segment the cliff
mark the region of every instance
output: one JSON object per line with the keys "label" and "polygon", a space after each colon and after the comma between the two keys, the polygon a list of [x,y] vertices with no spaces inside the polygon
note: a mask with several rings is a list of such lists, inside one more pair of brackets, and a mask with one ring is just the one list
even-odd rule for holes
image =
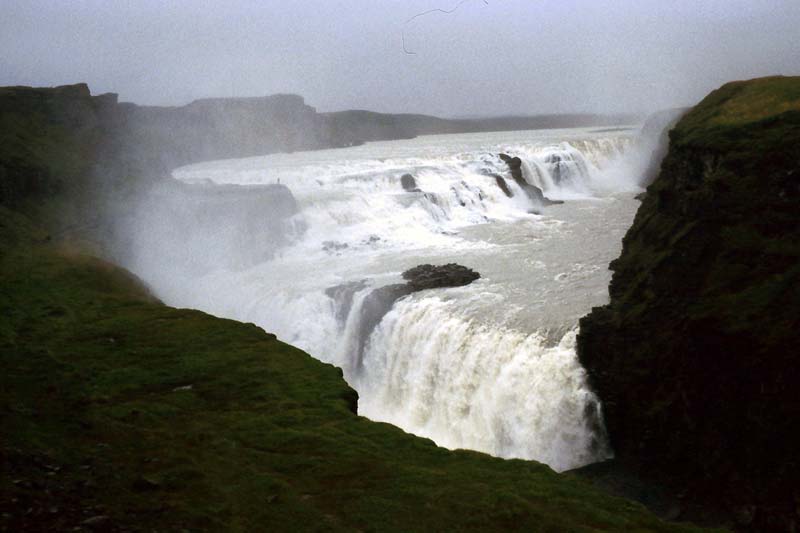
{"label": "cliff", "polygon": [[6,87],[0,89],[0,204],[23,209],[28,198],[41,199],[59,194],[74,195],[85,191],[103,142],[101,125],[114,110],[116,103],[114,95],[91,96],[89,89],[85,84],[52,88]]}
{"label": "cliff", "polygon": [[712,93],[683,117],[671,132],[669,150],[623,242],[622,255],[611,264],[610,304],[596,309],[580,322],[579,355],[604,406],[607,428],[619,462],[655,475],[679,492],[687,509],[696,501],[738,527],[764,531],[794,531],[800,523],[800,464],[796,458],[800,443],[800,333],[800,215],[800,77],[775,77],[728,84]]}
{"label": "cliff", "polygon": [[264,97],[244,98],[222,98],[198,100],[182,107],[152,107],[123,104],[119,106],[113,127],[126,151],[124,155],[148,172],[166,174],[173,168],[194,162],[209,160],[246,157],[272,153],[332,147],[326,119],[305,103],[302,97],[295,95],[273,95]]}

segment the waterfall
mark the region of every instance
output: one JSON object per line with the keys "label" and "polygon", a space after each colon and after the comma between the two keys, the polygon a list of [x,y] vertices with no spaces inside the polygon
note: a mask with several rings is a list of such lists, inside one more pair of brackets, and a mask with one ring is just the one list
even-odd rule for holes
{"label": "waterfall", "polygon": [[559,470],[575,467],[608,455],[608,449],[599,428],[598,401],[587,386],[585,373],[575,354],[575,331],[568,332],[557,345],[551,346],[537,333],[525,334],[502,327],[493,327],[461,317],[453,304],[434,297],[399,301],[371,337],[363,373],[354,379],[357,388],[372,391],[360,402],[360,412],[366,416],[391,422],[416,434],[428,437],[445,447],[478,449],[502,457],[535,458]]}
{"label": "waterfall", "polygon": [[[133,251],[127,266],[144,279],[166,303],[255,323],[322,360],[340,366],[360,396],[360,415],[394,424],[450,448],[470,448],[503,457],[535,458],[561,471],[609,456],[600,409],[574,353],[577,318],[607,300],[608,262],[618,253],[619,241],[635,210],[635,201],[617,192],[635,189],[636,176],[626,170],[625,159],[636,139],[631,135],[572,131],[445,135],[345,148],[204,163],[179,169],[173,174],[183,185],[180,193],[156,191],[142,199],[129,233]],[[419,264],[456,262],[478,270],[483,278],[464,288],[425,291],[401,298],[367,327],[366,302],[375,289],[401,281],[400,272]],[[530,198],[511,177],[499,153],[520,157],[525,181],[540,188],[549,198],[567,200],[536,214]],[[412,174],[417,190],[405,190],[399,180],[403,174]],[[202,198],[186,202],[186,187],[203,189]],[[226,192],[228,201],[218,201],[216,191]]]}

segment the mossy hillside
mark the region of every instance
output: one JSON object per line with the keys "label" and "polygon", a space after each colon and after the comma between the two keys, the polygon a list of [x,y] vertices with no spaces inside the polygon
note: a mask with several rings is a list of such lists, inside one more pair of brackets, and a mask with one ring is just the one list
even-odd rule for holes
{"label": "mossy hillside", "polygon": [[650,472],[659,472],[692,499],[728,513],[742,527],[781,531],[798,518],[795,504],[800,473],[796,459],[800,433],[800,402],[795,392],[800,379],[797,325],[800,321],[800,221],[797,208],[800,201],[800,78],[776,77],[729,84],[712,93],[682,119],[672,131],[669,152],[623,242],[622,255],[612,263],[611,305],[596,309],[580,322],[579,353],[604,404],[609,433],[619,460],[643,464]]}
{"label": "mossy hillside", "polygon": [[677,129],[679,133],[686,134],[691,132],[706,133],[716,128],[742,126],[793,111],[800,111],[800,88],[796,77],[774,76],[755,80],[739,81],[726,84],[708,95],[682,119]]}
{"label": "mossy hillside", "polygon": [[100,526],[110,530],[321,530],[404,531],[422,530],[629,531],[689,531],[693,528],[662,523],[637,504],[603,495],[580,481],[554,473],[544,465],[520,460],[506,461],[474,452],[445,450],[386,424],[372,422],[353,414],[356,397],[336,368],[319,362],[252,325],[219,319],[196,311],[169,308],[159,303],[129,274],[105,262],[50,244],[34,225],[0,207],[0,350],[4,372],[0,373],[0,448],[3,472],[0,478],[0,530],[59,530]]}
{"label": "mossy hillside", "polygon": [[10,87],[0,88],[0,204],[21,207],[25,201],[33,197],[39,199],[68,191],[79,190],[84,187],[100,138],[98,107],[85,85],[46,89],[33,89],[25,87]]}

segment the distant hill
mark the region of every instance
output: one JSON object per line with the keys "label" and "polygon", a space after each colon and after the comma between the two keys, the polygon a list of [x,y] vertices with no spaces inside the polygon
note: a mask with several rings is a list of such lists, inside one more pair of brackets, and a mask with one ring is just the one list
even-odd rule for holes
{"label": "distant hill", "polygon": [[601,127],[637,123],[640,117],[634,115],[556,114],[550,115],[518,116],[460,119],[446,119],[433,116],[416,114],[386,114],[360,110],[350,110],[323,114],[329,121],[332,134],[330,139],[333,144],[345,145],[368,141],[412,138],[419,135],[503,131],[581,127]]}

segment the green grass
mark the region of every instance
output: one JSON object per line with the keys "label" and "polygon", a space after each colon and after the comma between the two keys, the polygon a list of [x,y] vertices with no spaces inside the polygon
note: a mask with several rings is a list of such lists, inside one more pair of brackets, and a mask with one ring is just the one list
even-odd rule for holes
{"label": "green grass", "polygon": [[560,475],[536,462],[497,459],[475,452],[445,450],[389,425],[370,421],[352,413],[356,397],[336,368],[315,360],[255,326],[217,318],[196,311],[168,308],[149,295],[132,275],[105,262],[46,242],[44,234],[22,217],[0,207],[0,348],[3,370],[0,374],[0,449],[3,471],[0,481],[0,530],[69,530],[95,515],[110,530],[348,531],[452,531],[475,530],[572,531],[689,531],[693,528],[662,523],[637,504],[609,496],[572,477]]}
{"label": "green grass", "polygon": [[678,145],[692,145],[728,149],[731,141],[758,140],[764,147],[768,147],[776,139],[768,134],[775,123],[783,117],[793,117],[795,123],[800,115],[800,77],[773,76],[751,80],[731,82],[712,92],[680,120],[671,135],[672,140]]}
{"label": "green grass", "polygon": [[679,128],[691,128],[703,126],[730,126],[756,122],[789,111],[800,111],[800,78],[796,77],[773,76],[752,80],[731,82],[714,91],[681,120]]}

